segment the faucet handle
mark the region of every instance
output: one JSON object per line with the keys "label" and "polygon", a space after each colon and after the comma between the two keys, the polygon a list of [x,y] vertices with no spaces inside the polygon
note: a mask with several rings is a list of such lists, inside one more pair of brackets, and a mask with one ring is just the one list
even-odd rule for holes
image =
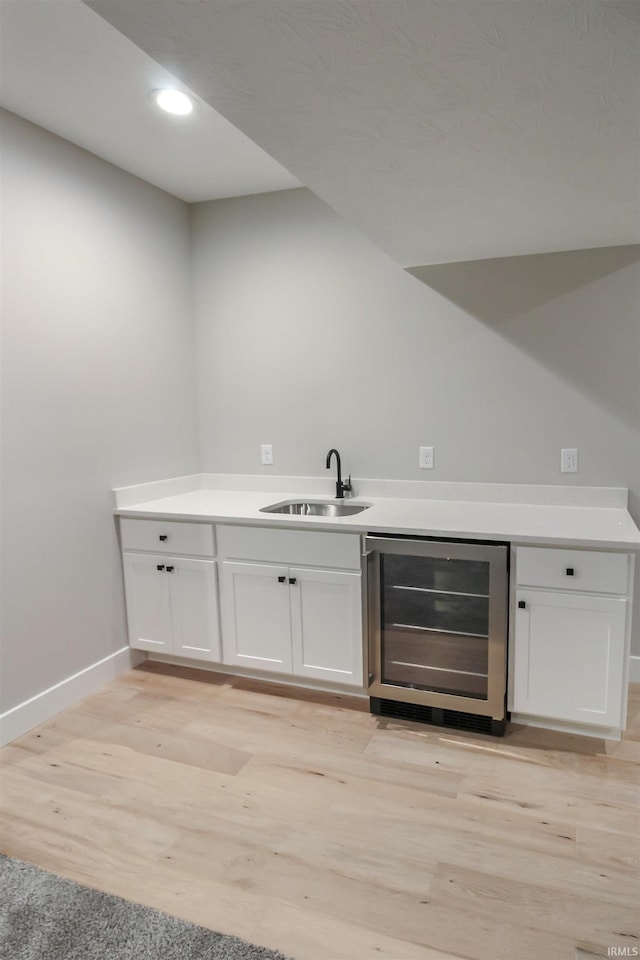
{"label": "faucet handle", "polygon": [[349,475],[348,479],[346,482],[342,481],[342,488],[344,492],[351,492],[352,490],[351,475]]}

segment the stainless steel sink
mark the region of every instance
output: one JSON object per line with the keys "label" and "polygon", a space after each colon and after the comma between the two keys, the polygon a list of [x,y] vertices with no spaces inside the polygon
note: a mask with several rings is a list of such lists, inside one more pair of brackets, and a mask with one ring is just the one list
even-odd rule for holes
{"label": "stainless steel sink", "polygon": [[355,515],[369,508],[370,504],[335,501],[312,501],[295,500],[286,501],[261,508],[261,512],[297,516],[342,517]]}

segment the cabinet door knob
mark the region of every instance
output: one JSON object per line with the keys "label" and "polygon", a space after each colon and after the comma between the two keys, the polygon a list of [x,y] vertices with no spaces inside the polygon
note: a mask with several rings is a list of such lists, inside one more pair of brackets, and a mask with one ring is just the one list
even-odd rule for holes
{"label": "cabinet door knob", "polygon": [[289,584],[294,585],[295,585],[297,581],[296,578],[289,578]]}
{"label": "cabinet door knob", "polygon": [[570,567],[566,567],[566,575],[569,576],[574,576],[575,572],[574,568]]}
{"label": "cabinet door knob", "polygon": [[286,581],[286,577],[284,576],[278,576],[278,582],[281,583],[285,583]]}
{"label": "cabinet door knob", "polygon": [[526,607],[526,603],[524,600],[520,600],[518,603],[518,607],[521,609],[525,609]]}
{"label": "cabinet door knob", "polygon": [[174,566],[167,565],[166,570],[168,573],[172,573],[174,570]]}
{"label": "cabinet door knob", "polygon": [[163,571],[165,568],[166,567],[162,564],[158,564],[157,566],[157,570],[159,571]]}
{"label": "cabinet door knob", "polygon": [[159,535],[159,540],[162,541],[167,541],[168,537],[167,535]]}

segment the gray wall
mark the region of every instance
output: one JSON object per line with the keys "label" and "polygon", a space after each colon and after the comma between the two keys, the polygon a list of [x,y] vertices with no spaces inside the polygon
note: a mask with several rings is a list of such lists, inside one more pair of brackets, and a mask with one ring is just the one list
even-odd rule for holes
{"label": "gray wall", "polygon": [[[638,284],[640,247],[609,248],[418,268],[420,279],[400,268],[305,189],[201,204],[192,207],[194,282],[203,470],[212,471],[322,475],[326,450],[336,444],[354,476],[439,480],[625,485],[638,494],[640,411]],[[579,447],[580,469],[577,475],[560,474],[560,448]],[[435,470],[418,470],[418,445],[435,445]],[[259,466],[259,443],[274,443],[274,468]]]}
{"label": "gray wall", "polygon": [[110,487],[197,471],[198,465],[192,329],[189,317],[188,212],[186,205],[83,151],[10,114],[3,113],[3,209],[2,530],[2,710],[6,710],[119,649],[127,643],[119,559],[110,500]]}
{"label": "gray wall", "polygon": [[[442,265],[405,272],[305,189],[196,205],[192,209],[194,283],[202,465],[204,471],[323,475],[325,451],[337,445],[347,470],[356,477],[627,486],[631,491],[631,510],[640,521],[640,392],[639,247],[620,247]],[[579,474],[560,474],[560,448],[579,448]],[[418,445],[435,446],[435,470],[418,470]],[[274,467],[259,465],[259,444],[274,444]],[[635,651],[639,653],[640,607],[637,603]]]}

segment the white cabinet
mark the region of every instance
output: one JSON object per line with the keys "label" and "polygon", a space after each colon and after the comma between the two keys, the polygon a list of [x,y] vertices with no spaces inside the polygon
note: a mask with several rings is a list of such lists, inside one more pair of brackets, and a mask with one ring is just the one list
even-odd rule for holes
{"label": "white cabinet", "polygon": [[626,599],[575,594],[547,593],[535,590],[517,590],[518,603],[525,603],[516,610],[516,650],[514,676],[514,707],[517,711],[538,716],[608,727],[620,727],[623,688]]}
{"label": "white cabinet", "polygon": [[286,673],[292,673],[291,624],[289,586],[287,580],[287,568],[248,562],[233,562],[223,561],[221,565],[223,612],[224,662],[257,669]]}
{"label": "white cabinet", "polygon": [[[362,686],[363,674],[362,606],[359,537],[319,532],[220,527],[218,533],[221,562],[221,586],[223,657],[224,663],[338,684]],[[329,569],[312,566],[314,560],[331,561],[333,556],[340,564],[351,565],[351,570]],[[262,563],[263,557],[271,557],[276,561],[287,555],[291,563]]]}
{"label": "white cabinet", "polygon": [[587,551],[516,547],[515,635],[512,651],[512,701],[510,705],[515,720],[547,720],[549,726],[580,730],[580,724],[616,733],[625,727],[627,664],[633,560],[627,555]]}
{"label": "white cabinet", "polygon": [[125,552],[123,556],[126,598],[130,643],[133,648],[200,659],[220,660],[215,561]]}
{"label": "white cabinet", "polygon": [[123,553],[123,560],[126,603],[130,644],[133,648],[168,653],[173,651],[173,633],[171,619],[170,581],[166,571],[167,558],[160,556],[154,556],[131,553]]}
{"label": "white cabinet", "polygon": [[289,574],[294,583],[290,586],[293,671],[294,675],[362,686],[363,660],[361,574],[355,573],[299,568],[291,568]]}
{"label": "white cabinet", "polygon": [[173,629],[173,653],[187,657],[220,661],[220,646],[216,572],[216,562],[211,560],[190,559],[176,558],[167,566],[174,566],[174,570],[169,574],[171,609],[171,621]]}
{"label": "white cabinet", "polygon": [[213,553],[213,534],[211,525],[123,520],[121,524],[122,543],[139,549],[123,549],[123,563],[130,646],[136,649],[203,660],[220,661],[220,646],[216,566],[215,559],[180,556],[176,554],[143,552],[144,548],[155,544],[157,537],[163,545],[167,541],[173,548],[208,554]]}

